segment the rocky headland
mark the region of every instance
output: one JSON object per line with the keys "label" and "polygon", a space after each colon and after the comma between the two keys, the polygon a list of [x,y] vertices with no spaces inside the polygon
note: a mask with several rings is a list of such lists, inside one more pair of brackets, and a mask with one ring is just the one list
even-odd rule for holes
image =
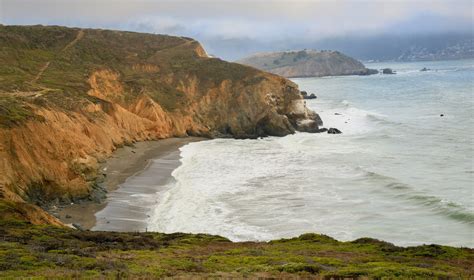
{"label": "rocky headland", "polygon": [[379,70],[370,69],[366,68],[361,62],[344,54],[337,51],[326,51],[302,50],[300,51],[274,52],[256,54],[242,59],[237,62],[289,78],[298,77],[312,77],[333,76],[356,75],[366,75],[377,74]]}
{"label": "rocky headland", "polygon": [[198,42],[189,38],[104,30],[35,26],[0,26],[0,199],[16,209],[13,214],[37,224],[44,223],[61,224],[58,220],[41,210],[55,204],[66,203],[94,197],[100,192],[95,181],[98,174],[98,166],[119,147],[139,141],[188,136],[250,138],[266,136],[283,136],[298,131],[317,131],[322,122],[317,114],[306,108],[296,84],[282,77],[245,66],[209,57]]}

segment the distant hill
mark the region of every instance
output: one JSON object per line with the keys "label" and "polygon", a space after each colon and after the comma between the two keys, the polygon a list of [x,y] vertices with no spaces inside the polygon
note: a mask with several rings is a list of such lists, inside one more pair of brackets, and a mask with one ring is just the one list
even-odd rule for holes
{"label": "distant hill", "polygon": [[455,42],[451,42],[442,46],[436,47],[437,46],[416,45],[412,45],[408,48],[403,51],[403,53],[394,60],[401,61],[421,61],[440,60],[463,59],[470,59],[474,58],[474,40],[462,40]]}
{"label": "distant hill", "polygon": [[303,50],[299,51],[275,52],[256,54],[242,59],[236,62],[286,77],[315,77],[330,76],[353,75],[365,75],[377,73],[376,71],[368,69],[359,61],[337,51],[328,51]]}

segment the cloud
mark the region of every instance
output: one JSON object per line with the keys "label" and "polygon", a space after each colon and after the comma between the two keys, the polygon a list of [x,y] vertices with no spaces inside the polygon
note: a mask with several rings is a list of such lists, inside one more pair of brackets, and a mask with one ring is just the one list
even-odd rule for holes
{"label": "cloud", "polygon": [[3,15],[0,20],[7,22],[26,22],[24,23],[73,21],[88,22],[92,24],[118,24],[125,20],[139,20],[143,18],[174,18],[181,21],[196,22],[204,19],[209,20],[221,21],[225,19],[252,22],[256,21],[261,22],[287,24],[292,22],[311,23],[315,26],[321,25],[327,28],[327,24],[332,24],[331,29],[354,27],[365,28],[373,24],[384,24],[385,22],[398,21],[409,18],[418,13],[427,13],[454,18],[460,18],[472,21],[472,13],[473,5],[470,0],[419,0],[412,1],[404,0],[292,0],[213,0],[104,0],[100,1],[86,0],[0,0]]}
{"label": "cloud", "polygon": [[171,17],[150,18],[144,17],[146,18],[141,18],[137,20],[133,20],[129,21],[122,25],[123,29],[128,29],[145,32],[151,33],[168,34],[182,34],[187,32],[186,23]]}

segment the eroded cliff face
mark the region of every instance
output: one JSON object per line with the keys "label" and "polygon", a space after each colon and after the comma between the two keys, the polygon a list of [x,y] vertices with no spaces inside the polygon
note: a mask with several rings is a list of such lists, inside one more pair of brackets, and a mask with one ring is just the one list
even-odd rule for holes
{"label": "eroded cliff face", "polygon": [[296,84],[286,79],[248,67],[208,57],[200,44],[193,39],[125,32],[74,29],[55,27],[1,27],[0,28],[0,46],[4,47],[0,55],[0,63],[8,63],[9,67],[0,67],[4,74],[0,80],[0,200],[27,206],[20,208],[39,213],[26,215],[36,222],[58,223],[55,219],[38,212],[40,208],[24,203],[28,202],[43,206],[51,203],[64,202],[86,197],[93,191],[99,163],[107,158],[119,146],[137,141],[189,136],[251,138],[270,135],[281,136],[293,133],[304,123],[312,122],[318,125],[319,117],[305,107]]}

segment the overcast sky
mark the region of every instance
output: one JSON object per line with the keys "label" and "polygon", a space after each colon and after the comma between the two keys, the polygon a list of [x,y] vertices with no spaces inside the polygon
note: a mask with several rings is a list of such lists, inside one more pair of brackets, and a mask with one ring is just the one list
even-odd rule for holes
{"label": "overcast sky", "polygon": [[253,44],[280,45],[284,42],[301,41],[315,41],[327,38],[346,36],[366,36],[384,34],[423,34],[441,32],[473,32],[473,0],[336,0],[302,1],[256,0],[250,1],[228,0],[213,1],[171,0],[167,1],[151,0],[0,0],[0,22],[4,24],[29,24],[60,25],[99,28],[106,28],[188,36],[204,42],[206,48],[211,52],[219,52],[218,45],[227,42],[249,42]]}

